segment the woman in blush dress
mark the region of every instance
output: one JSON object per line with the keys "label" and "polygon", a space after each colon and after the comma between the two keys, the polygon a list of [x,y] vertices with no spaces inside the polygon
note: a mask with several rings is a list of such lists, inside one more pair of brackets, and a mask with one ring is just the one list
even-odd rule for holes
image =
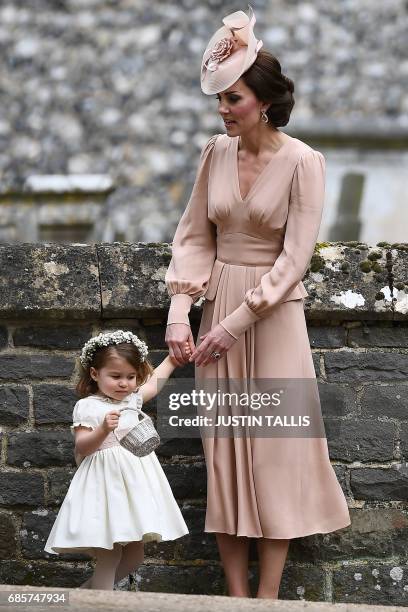
{"label": "woman in blush dress", "polygon": [[[316,382],[304,311],[304,298],[308,295],[302,281],[312,256],[320,227],[324,199],[325,160],[322,154],[300,140],[285,134],[277,128],[287,125],[294,102],[294,83],[282,73],[279,61],[263,48],[253,31],[255,18],[251,9],[249,16],[240,11],[228,15],[208,44],[202,60],[201,85],[203,92],[218,98],[218,111],[225,123],[226,133],[213,135],[203,147],[192,194],[174,235],[171,260],[165,279],[171,300],[165,337],[171,354],[182,365],[194,359],[196,381],[217,380],[224,385],[228,380],[286,379]],[[207,474],[207,506],[205,531],[215,533],[230,596],[250,596],[248,576],[248,554],[250,538],[257,538],[260,578],[257,596],[261,598],[277,598],[290,539],[342,529],[351,523],[347,503],[330,461],[326,436],[307,437],[203,437]],[[205,300],[196,346],[192,335],[188,316],[192,304],[203,296]],[[321,413],[318,393],[310,410]],[[184,350],[186,340],[191,347],[191,356]]]}

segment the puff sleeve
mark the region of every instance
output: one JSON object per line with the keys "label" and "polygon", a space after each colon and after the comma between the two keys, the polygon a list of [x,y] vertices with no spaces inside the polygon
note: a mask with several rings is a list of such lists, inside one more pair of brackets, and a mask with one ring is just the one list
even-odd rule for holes
{"label": "puff sleeve", "polygon": [[218,133],[209,139],[202,149],[195,181],[189,201],[179,222],[175,233],[172,245],[172,257],[165,275],[165,282],[171,301],[168,316],[167,325],[174,323],[185,323],[189,325],[189,314],[191,305],[204,295],[209,280],[216,255],[216,226],[208,219],[208,179],[213,150]]}
{"label": "puff sleeve", "polygon": [[325,157],[319,152],[312,149],[302,155],[297,164],[292,181],[283,247],[271,270],[262,276],[259,285],[247,291],[242,304],[219,323],[232,335],[237,338],[253,323],[267,316],[275,306],[283,301],[303,278],[313,254],[319,231],[323,209],[325,188]]}
{"label": "puff sleeve", "polygon": [[72,420],[73,418],[73,425],[70,426],[70,429],[73,436],[75,435],[75,427],[79,426],[83,426],[95,429],[98,425],[97,419],[94,416],[89,408],[85,398],[83,398],[74,405]]}

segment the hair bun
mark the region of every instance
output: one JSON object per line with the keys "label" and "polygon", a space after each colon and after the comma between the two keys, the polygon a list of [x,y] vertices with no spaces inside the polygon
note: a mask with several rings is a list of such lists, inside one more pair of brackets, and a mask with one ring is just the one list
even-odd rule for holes
{"label": "hair bun", "polygon": [[294,91],[294,83],[290,78],[283,74],[282,75],[284,80],[290,93],[293,93]]}

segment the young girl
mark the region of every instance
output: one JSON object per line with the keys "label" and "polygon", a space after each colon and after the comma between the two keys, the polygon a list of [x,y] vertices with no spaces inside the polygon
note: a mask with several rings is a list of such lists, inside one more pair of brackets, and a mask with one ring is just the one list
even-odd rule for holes
{"label": "young girl", "polygon": [[75,459],[78,466],[44,548],[49,553],[81,552],[97,558],[94,573],[80,588],[112,590],[115,583],[136,570],[144,558],[144,542],[172,540],[187,534],[188,530],[165,475],[155,453],[139,458],[120,445],[113,432],[120,438],[133,428],[138,421],[138,413],[133,410],[119,410],[130,406],[139,407],[157,395],[176,366],[169,354],[155,370],[146,358],[148,352],[146,344],[130,332],[118,331],[99,334],[84,345],[81,355],[81,376],[76,388],[81,397],[74,407],[71,431],[75,437]]}

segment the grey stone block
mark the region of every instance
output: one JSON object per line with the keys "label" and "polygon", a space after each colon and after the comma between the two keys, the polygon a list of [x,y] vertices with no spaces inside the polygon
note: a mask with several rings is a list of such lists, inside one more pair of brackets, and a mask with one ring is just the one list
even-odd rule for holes
{"label": "grey stone block", "polygon": [[33,385],[33,399],[35,422],[38,424],[67,423],[72,424],[72,418],[73,408],[79,397],[74,390],[62,385],[42,384],[37,385]]}
{"label": "grey stone block", "polygon": [[379,422],[367,420],[349,421],[343,421],[326,418],[324,421],[329,450],[331,459],[349,462],[354,461],[371,461],[380,462],[392,460],[393,456],[395,429],[394,423]]}
{"label": "grey stone block", "polygon": [[368,385],[363,388],[361,398],[361,416],[365,418],[370,417],[376,418],[379,417],[384,417],[404,420],[408,419],[408,387],[404,385],[392,384],[385,385]]}
{"label": "grey stone block", "polygon": [[216,594],[220,595],[225,594],[225,582],[222,568],[218,566],[205,565],[203,566],[188,566],[188,567],[177,565],[168,566],[158,565],[141,565],[135,574],[136,581],[140,591],[147,591],[173,593]]}
{"label": "grey stone block", "polygon": [[171,540],[173,541],[152,542],[146,543],[144,548],[145,552],[145,560],[149,560],[150,563],[153,560],[172,561],[176,558],[176,550],[179,546],[179,540]]}
{"label": "grey stone block", "polygon": [[318,386],[322,412],[324,417],[344,417],[356,414],[358,410],[357,401],[357,395],[355,389],[348,386],[333,383],[325,384],[320,383]]}
{"label": "grey stone block", "polygon": [[36,505],[44,502],[44,483],[43,476],[39,474],[15,472],[3,472],[0,472],[0,504],[5,505]]}
{"label": "grey stone block", "polygon": [[60,325],[56,326],[50,325],[29,325],[31,326],[20,327],[16,328],[13,333],[13,343],[15,347],[24,346],[47,349],[52,349],[71,350],[81,348],[86,341],[92,336],[92,331],[89,325],[82,327],[78,327],[78,325]]}
{"label": "grey stone block", "polygon": [[178,558],[189,560],[219,560],[219,555],[214,533],[207,533],[204,531],[205,523],[205,516],[206,512],[205,508],[195,507],[185,505],[182,509],[183,515],[190,533],[182,537],[179,541],[178,554]]}
{"label": "grey stone block", "polygon": [[344,327],[338,326],[327,326],[329,325],[316,326],[310,325],[308,328],[309,341],[312,348],[339,348],[345,345],[345,341],[346,331]]}
{"label": "grey stone block", "polygon": [[5,511],[0,511],[0,559],[13,559],[16,553],[17,541],[17,538],[16,522],[11,514]]}
{"label": "grey stone block", "polygon": [[159,316],[164,309],[168,308],[170,300],[164,282],[164,275],[170,261],[171,253],[168,245],[164,244],[125,243],[103,244],[96,245],[99,264],[103,317],[128,317],[148,316],[153,318]]}
{"label": "grey stone block", "polygon": [[155,452],[158,455],[164,457],[173,457],[178,455],[183,456],[203,456],[203,448],[201,438],[176,438],[167,440],[162,438],[162,443]]}
{"label": "grey stone block", "polygon": [[0,354],[0,379],[9,380],[17,380],[30,381],[37,378],[42,379],[45,377],[62,377],[69,378],[73,372],[74,366],[73,360],[60,355],[34,354],[29,355],[25,354],[3,354]]}
{"label": "grey stone block", "polygon": [[0,562],[0,582],[4,584],[19,585],[47,586],[59,588],[75,588],[80,586],[92,573],[89,567],[84,568],[66,563],[56,563],[45,565],[43,560],[33,561],[6,560]]}
{"label": "grey stone block", "polygon": [[68,490],[71,481],[76,471],[76,467],[70,469],[65,467],[63,468],[56,468],[47,470],[48,492],[48,504],[61,504]]}
{"label": "grey stone block", "polygon": [[374,381],[405,380],[408,378],[408,355],[396,353],[375,352],[369,353],[355,353],[347,351],[341,351],[332,353],[326,353],[324,357],[325,363],[325,367],[328,380],[332,382]]}
{"label": "grey stone block", "polygon": [[7,347],[8,341],[8,331],[6,327],[4,326],[0,326],[0,350],[6,347]]}
{"label": "grey stone block", "polygon": [[404,573],[406,572],[405,556],[400,562],[390,563],[383,563],[382,560],[376,561],[369,561],[363,564],[356,564],[344,565],[340,568],[333,571],[333,597],[335,602],[362,603],[375,606],[381,604],[397,606],[406,606],[408,602],[408,595],[405,585]]}
{"label": "grey stone block", "polygon": [[[329,312],[331,320],[365,320],[372,317],[375,312],[375,319],[391,319],[395,317],[391,301],[382,298],[378,300],[379,287],[388,285],[388,266],[386,247],[373,247],[362,244],[360,249],[351,241],[317,244],[304,283],[309,295],[305,302],[305,308],[308,319],[327,319]],[[376,252],[379,256],[375,260],[370,259]],[[324,303],[325,315],[322,308]]]}
{"label": "grey stone block", "polygon": [[393,327],[388,326],[366,325],[363,327],[350,329],[348,336],[348,344],[352,347],[380,347],[403,348],[408,346],[408,326],[402,322],[395,322]]}
{"label": "grey stone block", "polygon": [[[295,565],[288,563],[285,565],[279,590],[279,598],[286,600],[325,601],[325,572],[323,568],[312,564],[307,560],[301,565]],[[255,568],[254,584],[256,583],[258,574],[258,568]],[[251,591],[255,594],[255,590]]]}
{"label": "grey stone block", "polygon": [[149,347],[153,347],[156,349],[163,349],[168,350],[167,345],[165,342],[166,325],[167,319],[167,315],[165,312],[162,317],[158,320],[152,319],[153,320],[145,319],[142,320],[141,334],[143,334],[143,338],[147,343]]}
{"label": "grey stone block", "polygon": [[62,431],[47,431],[44,430],[36,432],[29,432],[13,433],[9,434],[7,457],[7,464],[20,467],[29,467],[33,466],[37,467],[62,466],[74,464],[74,444],[73,437],[70,432]]}
{"label": "grey stone block", "polygon": [[321,375],[320,362],[320,353],[313,353],[312,355],[314,368],[316,377],[319,377]]}
{"label": "grey stone block", "polygon": [[335,464],[331,467],[333,467],[335,473],[341,487],[346,497],[347,495],[348,497],[349,493],[347,482],[346,479],[347,475],[347,471],[346,467],[342,465]]}
{"label": "grey stone block", "polygon": [[364,558],[383,559],[405,555],[408,532],[408,511],[392,508],[350,508],[351,526],[326,534],[316,534],[303,538],[297,538],[292,540],[290,548],[290,561],[302,563],[304,559],[317,563]]}
{"label": "grey stone block", "polygon": [[17,426],[27,421],[29,414],[29,396],[27,388],[13,385],[0,385],[0,424],[2,425]]}
{"label": "grey stone block", "polygon": [[400,427],[400,448],[402,455],[402,457],[406,460],[404,461],[408,461],[408,423],[402,423]]}
{"label": "grey stone block", "polygon": [[100,316],[101,308],[101,299],[98,272],[98,260],[95,246],[88,245],[50,244],[39,245],[28,243],[0,245],[0,267],[4,280],[3,289],[0,293],[0,316],[25,320],[34,317],[39,320],[65,319],[96,318]]}
{"label": "grey stone block", "polygon": [[162,466],[167,477],[175,497],[181,499],[198,499],[206,496],[206,468],[204,462],[199,462],[192,464],[166,464]]}
{"label": "grey stone block", "polygon": [[392,465],[390,468],[351,468],[350,473],[350,485],[353,495],[356,500],[370,500],[377,501],[382,500],[393,501],[395,500],[408,501],[408,471],[407,464]]}

